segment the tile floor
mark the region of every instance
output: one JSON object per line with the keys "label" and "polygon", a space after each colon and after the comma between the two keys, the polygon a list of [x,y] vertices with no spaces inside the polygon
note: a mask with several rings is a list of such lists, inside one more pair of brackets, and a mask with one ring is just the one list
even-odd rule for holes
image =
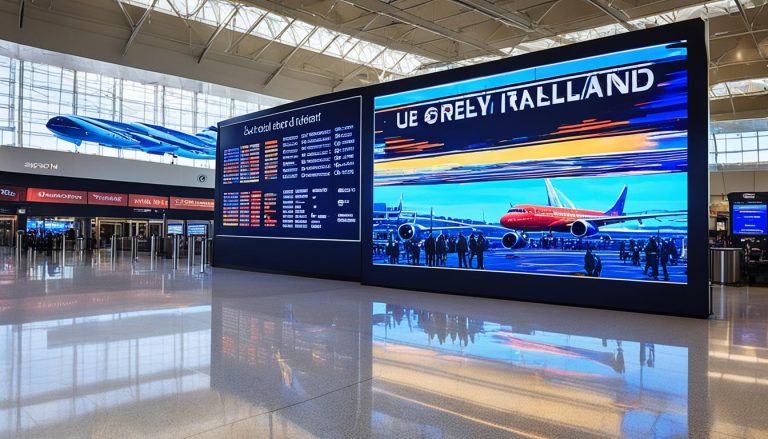
{"label": "tile floor", "polygon": [[144,254],[135,264],[123,256],[113,263],[108,254],[24,255],[18,263],[12,249],[0,248],[0,438],[285,438],[318,437],[446,438],[733,437],[768,437],[768,289],[716,287],[714,291],[716,318],[709,321],[432,294],[368,287],[353,283],[216,269],[189,273],[183,260],[177,271],[165,260],[150,261]]}

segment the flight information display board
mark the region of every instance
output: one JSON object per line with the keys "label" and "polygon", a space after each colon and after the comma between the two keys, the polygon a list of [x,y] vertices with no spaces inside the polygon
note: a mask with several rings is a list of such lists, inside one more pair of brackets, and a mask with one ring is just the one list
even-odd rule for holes
{"label": "flight information display board", "polygon": [[766,204],[744,203],[733,203],[732,233],[736,235],[764,235],[768,234],[768,207]]}
{"label": "flight information display board", "polygon": [[360,241],[360,172],[361,98],[357,96],[308,106],[267,115],[222,127],[221,150],[220,228],[218,233],[222,236],[341,240]]}

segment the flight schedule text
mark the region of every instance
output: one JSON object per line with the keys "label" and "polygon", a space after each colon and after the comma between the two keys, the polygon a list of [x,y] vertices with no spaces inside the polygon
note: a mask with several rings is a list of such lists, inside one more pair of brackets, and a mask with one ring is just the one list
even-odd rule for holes
{"label": "flight schedule text", "polygon": [[222,223],[222,233],[246,236],[353,240],[360,240],[359,216],[360,212],[360,96],[268,115],[247,121],[230,128],[237,134],[226,139],[228,146],[222,150]]}

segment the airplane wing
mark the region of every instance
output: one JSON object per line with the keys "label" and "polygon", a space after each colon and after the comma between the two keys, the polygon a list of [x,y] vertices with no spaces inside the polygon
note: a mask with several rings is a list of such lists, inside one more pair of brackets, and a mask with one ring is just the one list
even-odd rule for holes
{"label": "airplane wing", "polygon": [[645,219],[651,219],[663,217],[682,216],[687,216],[687,211],[681,211],[677,212],[660,213],[650,214],[640,214],[630,215],[610,216],[583,218],[583,220],[592,224],[597,227],[630,221],[641,221]]}

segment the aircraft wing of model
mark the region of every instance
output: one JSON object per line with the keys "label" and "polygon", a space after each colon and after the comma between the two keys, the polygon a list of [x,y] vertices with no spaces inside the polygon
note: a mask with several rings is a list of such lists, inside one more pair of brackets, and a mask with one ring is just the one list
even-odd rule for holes
{"label": "aircraft wing of model", "polygon": [[621,215],[614,216],[592,217],[580,219],[590,223],[597,227],[624,222],[636,220],[640,222],[645,219],[651,219],[663,217],[682,216],[686,216],[688,212],[684,211],[678,212],[659,213],[651,214]]}

